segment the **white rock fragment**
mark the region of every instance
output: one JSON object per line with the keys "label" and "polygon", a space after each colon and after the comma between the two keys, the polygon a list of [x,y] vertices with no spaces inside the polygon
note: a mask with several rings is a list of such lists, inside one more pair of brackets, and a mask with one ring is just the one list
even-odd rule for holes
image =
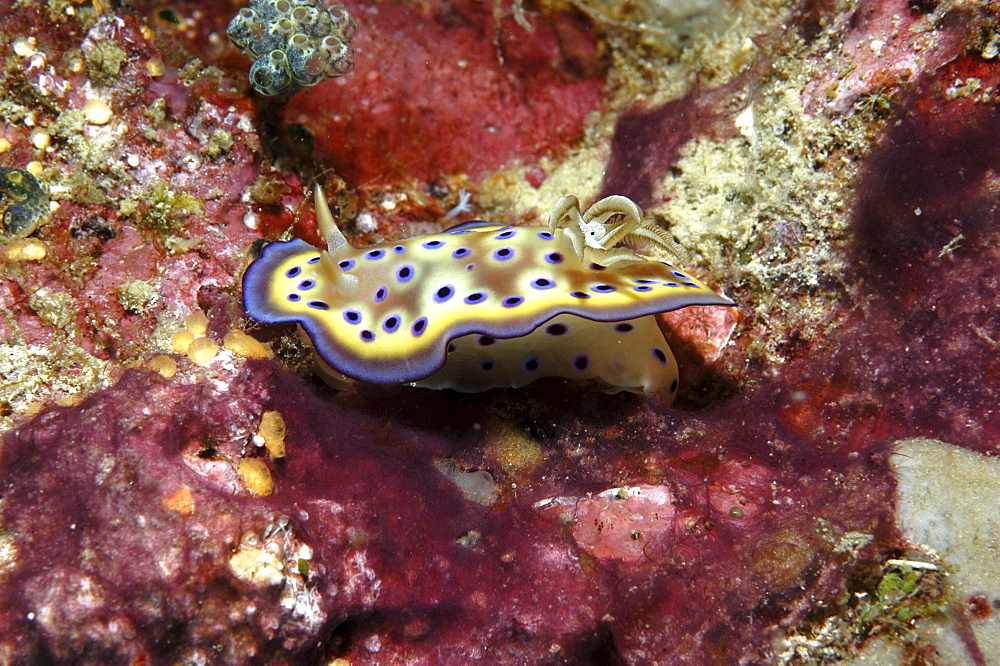
{"label": "white rock fragment", "polygon": [[738,114],[734,120],[735,125],[740,134],[746,138],[750,143],[754,142],[756,138],[754,113],[752,105],[748,105],[745,109]]}
{"label": "white rock fragment", "polygon": [[[1000,460],[935,440],[917,438],[897,442],[897,453],[891,461],[897,478],[897,521],[901,530],[913,543],[928,546],[940,555],[949,571],[947,580],[955,599],[961,604],[975,595],[983,595],[992,603],[1000,599]],[[931,637],[942,663],[968,663],[970,656],[952,625],[942,620],[938,626],[928,626],[926,635]],[[993,612],[987,619],[970,619],[971,627],[984,655],[1000,655],[1000,613]]]}
{"label": "white rock fragment", "polygon": [[359,233],[373,233],[377,228],[377,222],[372,214],[367,211],[362,211],[355,217],[355,227]]}
{"label": "white rock fragment", "polygon": [[438,471],[456,485],[466,499],[472,502],[485,506],[490,506],[497,501],[498,491],[491,473],[484,470],[463,471],[455,460],[448,458],[434,460],[434,466]]}

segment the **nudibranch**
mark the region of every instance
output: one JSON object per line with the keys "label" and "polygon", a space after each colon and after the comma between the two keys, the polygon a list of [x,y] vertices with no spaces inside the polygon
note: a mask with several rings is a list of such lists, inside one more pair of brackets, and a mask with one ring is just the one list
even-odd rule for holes
{"label": "nudibranch", "polygon": [[[653,314],[693,305],[734,305],[686,272],[668,263],[639,257],[607,267],[593,262],[562,228],[512,226],[480,221],[463,223],[444,231],[361,249],[351,247],[335,224],[320,189],[316,189],[317,218],[328,248],[323,251],[299,239],[268,244],[243,275],[243,291],[246,313],[262,323],[298,322],[312,341],[321,369],[357,380],[381,384],[406,384],[471,392],[501,387],[521,387],[541,377],[552,376],[597,382],[606,390],[651,393],[665,389],[671,399],[677,388],[677,366]],[[605,199],[594,206],[608,212]],[[605,214],[600,221],[615,221]]]}

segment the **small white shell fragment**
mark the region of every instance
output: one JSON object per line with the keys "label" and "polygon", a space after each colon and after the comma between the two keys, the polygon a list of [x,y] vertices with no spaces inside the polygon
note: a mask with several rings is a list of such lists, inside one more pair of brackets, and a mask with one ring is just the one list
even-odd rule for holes
{"label": "small white shell fragment", "polygon": [[33,54],[35,50],[29,39],[22,36],[15,39],[12,44],[15,55],[19,57],[27,57]]}
{"label": "small white shell fragment", "polygon": [[51,144],[51,135],[44,129],[40,128],[36,128],[32,130],[30,137],[31,142],[36,149],[41,150],[48,148]]}
{"label": "small white shell fragment", "polygon": [[84,106],[84,113],[88,123],[96,125],[106,125],[111,119],[113,114],[110,106],[102,100],[96,98],[92,98],[87,101]]}
{"label": "small white shell fragment", "polygon": [[16,239],[9,243],[6,249],[6,260],[13,262],[22,262],[39,261],[45,258],[47,254],[47,249],[43,242],[35,238],[25,238],[23,239]]}

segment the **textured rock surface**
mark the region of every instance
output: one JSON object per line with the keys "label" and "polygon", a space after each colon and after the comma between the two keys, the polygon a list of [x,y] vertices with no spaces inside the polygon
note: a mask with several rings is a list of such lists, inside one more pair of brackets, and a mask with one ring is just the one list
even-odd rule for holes
{"label": "textured rock surface", "polygon": [[[5,601],[4,625],[31,637],[33,654],[63,660],[77,653],[115,660],[206,658],[225,661],[252,654],[310,653],[317,636],[328,635],[327,656],[393,660],[431,653],[469,660],[484,650],[514,659],[572,661],[615,651],[641,661],[726,655],[749,644],[763,649],[772,623],[802,617],[808,595],[827,595],[840,578],[834,565],[849,560],[836,549],[846,531],[874,532],[888,504],[889,480],[867,456],[838,470],[839,489],[831,489],[806,446],[797,464],[759,463],[764,431],[747,430],[738,451],[724,452],[721,438],[695,437],[733,419],[731,413],[692,419],[632,399],[566,394],[553,405],[549,390],[457,398],[425,391],[372,391],[338,399],[260,361],[245,361],[224,352],[201,368],[183,359],[173,379],[138,369],[73,408],[54,408],[8,436],[2,452],[3,517],[9,552],[0,591]],[[450,455],[461,469],[475,469],[490,459],[498,495],[492,508],[471,500],[434,463]],[[287,457],[272,462],[252,440],[262,413],[273,408],[287,423]],[[267,463],[274,481],[274,495],[255,499],[239,480],[239,462],[248,458]],[[633,479],[658,483],[602,492],[604,480],[639,465],[645,470]],[[864,494],[845,516],[837,498]],[[757,609],[740,627],[731,627],[727,617]],[[10,643],[7,654],[27,655],[24,645]],[[815,522],[823,516],[833,527],[819,532]],[[654,615],[670,628],[650,625]]]}
{"label": "textured rock surface", "polygon": [[519,162],[530,163],[547,154],[563,152],[565,144],[581,137],[587,114],[600,108],[602,70],[590,38],[578,22],[563,14],[534,16],[531,33],[507,18],[498,34],[499,46],[494,48],[494,26],[488,5],[438,3],[424,7],[385,2],[352,11],[364,27],[353,40],[358,53],[354,75],[337,84],[311,89],[291,100],[285,118],[308,127],[315,136],[318,152],[356,185],[388,180],[431,180],[463,172],[477,178]]}

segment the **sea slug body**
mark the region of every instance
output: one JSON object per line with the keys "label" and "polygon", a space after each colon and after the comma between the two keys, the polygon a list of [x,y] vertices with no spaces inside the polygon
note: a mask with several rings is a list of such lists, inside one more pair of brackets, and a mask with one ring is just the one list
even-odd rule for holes
{"label": "sea slug body", "polygon": [[508,226],[480,221],[464,223],[436,234],[415,237],[361,250],[351,247],[334,224],[321,193],[317,189],[317,211],[328,248],[325,252],[298,239],[269,244],[246,271],[243,282],[245,308],[250,316],[264,323],[298,322],[310,337],[322,366],[353,379],[381,384],[405,383],[474,392],[499,387],[520,387],[546,375],[598,382],[605,390],[650,393],[665,390],[672,396],[677,390],[677,366],[653,315],[691,305],[733,305],[686,272],[668,263],[643,259],[608,268],[579,257],[564,229]]}

